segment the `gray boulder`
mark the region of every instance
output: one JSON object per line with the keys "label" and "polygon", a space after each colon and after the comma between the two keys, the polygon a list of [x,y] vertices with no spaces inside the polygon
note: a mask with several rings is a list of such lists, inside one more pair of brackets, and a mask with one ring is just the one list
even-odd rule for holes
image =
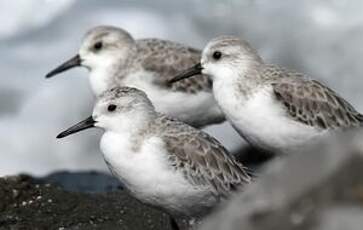
{"label": "gray boulder", "polygon": [[251,184],[244,192],[235,196],[213,215],[208,218],[200,229],[205,230],[268,230],[272,229],[285,230],[359,230],[363,229],[363,132],[356,131],[332,137],[318,144],[309,147],[298,153],[274,160],[267,165],[255,183]]}

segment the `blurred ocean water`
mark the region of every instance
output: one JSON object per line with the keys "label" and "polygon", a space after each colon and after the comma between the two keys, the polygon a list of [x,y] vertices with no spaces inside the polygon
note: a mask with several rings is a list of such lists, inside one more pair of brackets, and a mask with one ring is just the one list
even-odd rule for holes
{"label": "blurred ocean water", "polygon": [[[12,174],[23,172],[41,175],[60,169],[78,170],[87,169],[106,170],[98,145],[100,130],[89,131],[59,141],[55,139],[57,133],[89,115],[92,109],[93,97],[88,85],[87,72],[83,69],[75,69],[49,80],[45,80],[44,76],[48,71],[76,53],[83,35],[92,25],[109,24],[125,28],[137,38],[146,37],[156,37],[178,41],[199,48],[216,35],[227,34],[238,35],[247,39],[257,48],[266,61],[278,64],[304,72],[326,83],[351,102],[358,110],[363,111],[363,103],[360,99],[363,95],[363,67],[360,63],[363,57],[363,1],[333,0],[277,1],[259,0],[194,0],[178,1],[158,0],[112,1],[80,0],[22,0],[12,1],[0,0],[0,75],[0,144],[1,150],[0,175]],[[241,140],[227,124],[206,129],[231,149],[237,148]]]}

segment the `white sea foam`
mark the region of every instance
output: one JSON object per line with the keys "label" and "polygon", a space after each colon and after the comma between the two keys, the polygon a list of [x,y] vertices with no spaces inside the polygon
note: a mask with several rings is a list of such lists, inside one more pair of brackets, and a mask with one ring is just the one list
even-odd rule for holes
{"label": "white sea foam", "polygon": [[15,35],[25,33],[29,31],[37,29],[48,24],[58,16],[62,14],[71,7],[75,0],[18,0],[16,1],[0,1],[0,19],[1,23],[0,30],[0,38],[10,38]]}

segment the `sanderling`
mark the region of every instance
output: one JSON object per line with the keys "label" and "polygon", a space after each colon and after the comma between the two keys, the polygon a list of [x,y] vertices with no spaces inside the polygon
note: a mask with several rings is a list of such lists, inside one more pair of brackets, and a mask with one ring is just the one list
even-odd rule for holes
{"label": "sanderling", "polygon": [[174,76],[180,71],[198,62],[201,54],[200,50],[188,47],[174,42],[157,39],[144,39],[136,40],[126,31],[117,27],[105,26],[100,26],[92,29],[85,35],[79,51],[77,55],[47,74],[46,77],[48,78],[71,68],[78,66],[85,66],[90,72],[90,82],[94,93],[98,96],[104,91],[116,86],[129,86],[144,90],[153,103],[157,111],[179,119],[184,122],[196,127],[201,127],[210,124],[224,122],[224,115],[216,103],[211,91],[212,83],[208,76],[202,75],[197,79],[191,79],[178,82],[179,83],[169,84],[169,78]]}
{"label": "sanderling", "polygon": [[237,190],[250,182],[250,178],[245,168],[235,160],[217,140],[207,134],[180,121],[175,120],[155,111],[154,107],[144,92],[135,88],[125,87],[116,87],[101,94],[96,103],[92,116],[59,134],[56,138],[62,138],[76,132],[92,127],[98,127],[105,130],[100,142],[100,146],[105,160],[110,170],[136,198],[144,203],[161,208],[173,215],[180,215],[198,219],[203,216],[223,198],[229,196],[232,191]]}
{"label": "sanderling", "polygon": [[234,37],[225,36],[214,39],[208,43],[203,52],[201,62],[193,67],[183,72],[170,81],[177,81],[201,73],[208,75],[213,81],[213,93],[220,107],[239,134],[252,144],[265,150],[280,153],[292,152],[313,138],[334,130],[340,130],[348,128],[362,126],[363,116],[358,112],[345,100],[332,90],[315,80],[310,79],[304,75],[275,66],[265,64],[259,55],[247,42]]}

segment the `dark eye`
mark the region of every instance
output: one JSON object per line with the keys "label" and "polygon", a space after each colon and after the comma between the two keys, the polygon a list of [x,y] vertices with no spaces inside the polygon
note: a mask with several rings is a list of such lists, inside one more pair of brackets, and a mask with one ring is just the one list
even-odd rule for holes
{"label": "dark eye", "polygon": [[107,109],[109,112],[112,112],[116,110],[117,106],[113,104],[110,104]]}
{"label": "dark eye", "polygon": [[99,42],[95,43],[93,47],[94,49],[94,50],[98,51],[102,49],[103,45],[103,43],[102,42]]}
{"label": "dark eye", "polygon": [[219,60],[221,58],[222,54],[220,51],[216,51],[213,53],[213,57],[215,60]]}

